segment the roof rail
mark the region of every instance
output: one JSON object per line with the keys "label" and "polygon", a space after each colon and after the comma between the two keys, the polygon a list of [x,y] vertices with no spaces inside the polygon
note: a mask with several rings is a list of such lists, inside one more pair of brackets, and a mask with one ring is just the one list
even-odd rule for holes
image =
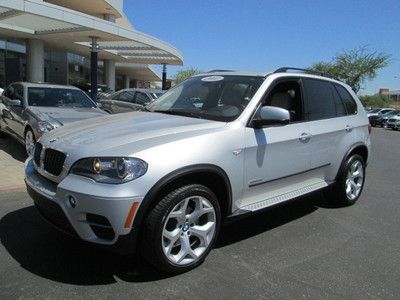
{"label": "roof rail", "polygon": [[216,70],[211,70],[205,73],[210,73],[225,72],[233,72],[233,70],[229,70],[219,69],[214,69]]}
{"label": "roof rail", "polygon": [[292,67],[283,67],[274,71],[273,73],[285,73],[291,70],[298,71],[300,71],[307,74],[312,74],[339,80],[330,74],[318,71],[316,71],[309,69],[298,68]]}

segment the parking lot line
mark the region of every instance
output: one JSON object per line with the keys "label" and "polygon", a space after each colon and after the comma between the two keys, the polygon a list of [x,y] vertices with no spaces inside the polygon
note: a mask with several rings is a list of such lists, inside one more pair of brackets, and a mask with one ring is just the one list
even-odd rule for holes
{"label": "parking lot line", "polygon": [[5,191],[9,190],[20,189],[25,188],[25,185],[14,185],[10,186],[0,187],[0,191]]}

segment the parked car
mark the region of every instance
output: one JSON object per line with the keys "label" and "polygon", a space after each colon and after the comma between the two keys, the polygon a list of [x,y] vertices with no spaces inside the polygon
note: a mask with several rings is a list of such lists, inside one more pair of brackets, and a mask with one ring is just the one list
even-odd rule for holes
{"label": "parked car", "polygon": [[17,140],[25,145],[26,153],[30,155],[37,140],[45,133],[63,125],[73,122],[90,118],[101,116],[107,114],[97,107],[95,103],[82,91],[76,87],[56,85],[21,82],[16,82],[7,87],[0,99],[2,103],[0,114],[0,131],[9,134]]}
{"label": "parked car", "polygon": [[400,121],[400,113],[396,115],[391,117],[392,118],[388,119],[387,124],[387,128],[390,128],[394,130],[398,129],[398,124]]}
{"label": "parked car", "polygon": [[375,127],[376,126],[380,126],[384,128],[387,128],[387,122],[391,117],[397,115],[399,112],[400,114],[400,110],[394,110],[390,111],[385,113],[386,114],[381,114],[370,116],[369,119],[371,126]]}
{"label": "parked car", "polygon": [[395,110],[392,108],[377,108],[379,109],[374,109],[371,111],[367,113],[368,118],[369,117],[374,116],[378,116],[389,112]]}
{"label": "parked car", "polygon": [[104,110],[111,114],[127,112],[138,110],[143,110],[143,107],[147,105],[156,99],[165,92],[161,90],[141,89],[124,89],[112,94],[106,99],[101,99],[100,102]]}
{"label": "parked car", "polygon": [[394,130],[400,130],[400,120],[396,121],[398,122],[395,122]]}
{"label": "parked car", "polygon": [[200,265],[214,245],[223,222],[238,215],[252,213],[309,193],[322,189],[330,200],[343,205],[352,205],[358,200],[364,187],[365,171],[370,151],[370,124],[361,103],[349,86],[339,81],[310,73],[290,72],[286,67],[271,73],[218,72],[197,75],[176,86],[146,107],[151,112],[135,112],[106,116],[96,120],[88,120],[57,129],[43,136],[37,144],[34,155],[25,164],[27,189],[40,213],[57,227],[86,241],[119,248],[138,245],[144,257],[161,270],[173,273],[184,272]]}

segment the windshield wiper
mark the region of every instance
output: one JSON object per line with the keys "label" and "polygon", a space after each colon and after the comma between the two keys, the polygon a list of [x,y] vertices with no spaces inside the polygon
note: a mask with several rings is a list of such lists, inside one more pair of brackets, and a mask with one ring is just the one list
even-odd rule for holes
{"label": "windshield wiper", "polygon": [[204,118],[200,115],[195,113],[183,111],[171,110],[155,110],[152,112],[168,114],[173,115],[183,116],[195,118],[202,119]]}

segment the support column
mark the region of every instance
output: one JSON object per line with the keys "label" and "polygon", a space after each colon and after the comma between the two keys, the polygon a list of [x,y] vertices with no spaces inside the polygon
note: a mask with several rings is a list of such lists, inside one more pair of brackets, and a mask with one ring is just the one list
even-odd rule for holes
{"label": "support column", "polygon": [[97,40],[99,40],[95,37],[92,37],[91,50],[91,97],[93,101],[97,101],[97,86],[98,57],[98,45]]}
{"label": "support column", "polygon": [[130,87],[130,77],[128,75],[124,75],[124,87],[125,89],[129,89]]}
{"label": "support column", "polygon": [[27,42],[26,58],[27,60],[27,81],[32,82],[44,82],[44,46],[43,41],[35,39],[28,39]]}
{"label": "support column", "polygon": [[104,67],[105,83],[111,90],[115,91],[115,79],[116,75],[115,70],[115,61],[109,60],[104,60]]}
{"label": "support column", "polygon": [[166,90],[167,88],[166,84],[167,78],[167,69],[166,64],[163,64],[162,79],[162,90]]}

